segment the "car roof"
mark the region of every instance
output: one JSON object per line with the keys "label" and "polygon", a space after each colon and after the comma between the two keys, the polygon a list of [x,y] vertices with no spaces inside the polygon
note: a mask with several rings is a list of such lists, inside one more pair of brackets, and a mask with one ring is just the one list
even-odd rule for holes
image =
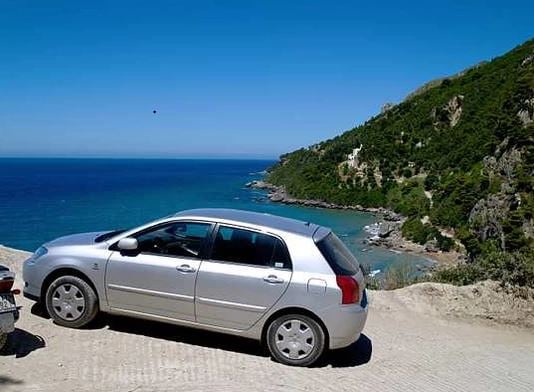
{"label": "car roof", "polygon": [[184,217],[195,219],[205,219],[220,222],[251,225],[274,229],[280,231],[296,234],[312,238],[314,234],[321,226],[312,223],[265,213],[233,209],[215,208],[206,208],[204,209],[194,209],[182,211],[175,214],[174,217]]}

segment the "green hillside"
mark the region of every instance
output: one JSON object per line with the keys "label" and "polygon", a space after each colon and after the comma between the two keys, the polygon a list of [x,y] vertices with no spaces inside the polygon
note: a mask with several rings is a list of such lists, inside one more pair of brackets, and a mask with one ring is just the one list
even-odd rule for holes
{"label": "green hillside", "polygon": [[[409,217],[402,230],[405,236],[421,244],[434,238],[445,251],[455,244],[440,235],[436,227],[453,229],[456,237],[465,247],[473,263],[458,278],[453,271],[447,279],[469,281],[482,277],[495,277],[521,284],[534,285],[534,255],[533,251],[534,221],[533,177],[534,161],[534,38],[502,56],[469,69],[462,73],[433,83],[363,124],[332,139],[281,156],[280,161],[269,170],[268,181],[276,185],[283,185],[290,194],[296,198],[321,200],[346,205],[358,204],[369,207],[386,206]],[[510,276],[502,276],[502,263],[512,264]],[[349,159],[349,154],[361,147],[355,159]],[[423,224],[420,219],[427,215],[430,223]]]}

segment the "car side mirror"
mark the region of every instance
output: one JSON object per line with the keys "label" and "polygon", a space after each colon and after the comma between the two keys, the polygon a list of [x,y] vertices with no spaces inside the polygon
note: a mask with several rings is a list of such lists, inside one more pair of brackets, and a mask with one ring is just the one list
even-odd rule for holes
{"label": "car side mirror", "polygon": [[138,243],[137,239],[129,237],[127,237],[119,240],[118,245],[117,243],[117,248],[122,251],[134,251],[138,249]]}

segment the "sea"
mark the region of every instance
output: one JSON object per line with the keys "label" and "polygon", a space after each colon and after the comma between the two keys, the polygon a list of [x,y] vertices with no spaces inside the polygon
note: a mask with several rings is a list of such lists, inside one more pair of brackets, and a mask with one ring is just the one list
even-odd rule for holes
{"label": "sea", "polygon": [[363,229],[373,224],[377,219],[368,213],[324,209],[280,204],[269,201],[264,191],[247,188],[245,183],[263,178],[266,170],[274,161],[262,160],[166,159],[81,159],[59,158],[0,158],[0,244],[32,252],[42,244],[55,238],[73,233],[130,228],[185,209],[207,207],[232,208],[264,212],[311,222],[330,227],[369,270],[375,273],[383,272],[390,266],[401,263],[419,266],[427,265],[431,262],[418,255],[396,252],[367,245],[364,241],[369,234]]}

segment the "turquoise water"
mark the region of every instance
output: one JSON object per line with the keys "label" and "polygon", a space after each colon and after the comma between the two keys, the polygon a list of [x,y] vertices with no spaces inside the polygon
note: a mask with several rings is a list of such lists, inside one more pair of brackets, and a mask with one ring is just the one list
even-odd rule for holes
{"label": "turquoise water", "polygon": [[133,227],[147,221],[185,209],[203,207],[217,207],[234,208],[266,212],[312,222],[331,227],[363,263],[374,269],[383,269],[389,265],[400,262],[427,263],[423,258],[406,254],[398,254],[379,248],[367,248],[362,242],[366,236],[363,227],[376,221],[373,216],[365,213],[309,208],[272,203],[266,199],[264,192],[245,188],[244,183],[263,177],[262,171],[273,163],[272,161],[250,160],[216,160],[70,159],[15,159],[1,158],[0,163],[0,244],[11,247],[32,251],[41,244],[56,237],[73,233]]}

